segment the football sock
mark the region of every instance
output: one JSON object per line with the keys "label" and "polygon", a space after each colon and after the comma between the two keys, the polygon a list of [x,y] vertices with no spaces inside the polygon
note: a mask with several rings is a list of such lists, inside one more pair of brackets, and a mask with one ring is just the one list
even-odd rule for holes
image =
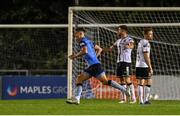
{"label": "football sock", "polygon": [[[126,95],[123,91],[121,94],[121,99],[122,101],[126,101]],[[119,84],[122,86],[125,88],[126,88],[126,84]]]}
{"label": "football sock", "polygon": [[140,103],[144,103],[143,100],[143,85],[138,85],[138,89],[139,97],[139,101]]}
{"label": "football sock", "polygon": [[108,80],[108,85],[112,86],[113,87],[122,91],[123,92],[127,91],[126,90],[126,88],[125,88],[116,82],[112,80]]}
{"label": "football sock", "polygon": [[151,86],[152,85],[146,85],[145,88],[145,93],[144,91],[145,95],[145,100],[143,101],[148,101],[149,99],[150,92],[151,88],[150,90]]}
{"label": "football sock", "polygon": [[75,96],[78,101],[79,101],[81,96],[82,90],[82,84],[77,84],[76,89],[76,96]]}
{"label": "football sock", "polygon": [[135,91],[134,86],[132,83],[129,85],[130,89],[133,102],[134,101],[136,101]]}

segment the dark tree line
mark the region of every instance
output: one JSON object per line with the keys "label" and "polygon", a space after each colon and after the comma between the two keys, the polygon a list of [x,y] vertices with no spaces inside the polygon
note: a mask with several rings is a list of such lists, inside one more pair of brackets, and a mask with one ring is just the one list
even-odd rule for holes
{"label": "dark tree line", "polygon": [[[62,24],[67,23],[68,6],[72,6],[75,5],[75,0],[1,0],[0,3],[0,23],[3,24],[7,24],[11,23],[16,24],[22,23],[27,24],[33,24],[31,23],[38,24],[43,24],[41,23],[48,24],[57,24],[55,23]],[[176,6],[176,7],[180,5],[179,1],[173,0],[159,0],[153,1],[155,0],[79,0],[79,6],[117,6],[121,7],[136,6],[141,6],[139,7],[148,6],[167,6],[171,7]]]}
{"label": "dark tree line", "polygon": [[[58,69],[60,68],[65,70],[67,63],[66,55],[67,57],[67,29],[0,29],[0,68],[3,69]],[[0,4],[0,23],[3,24],[67,24],[67,13],[68,9],[69,1],[53,0],[54,1],[36,0],[2,0]]]}
{"label": "dark tree line", "polygon": [[69,4],[67,1],[55,0],[51,1],[41,0],[2,0],[0,6],[0,23],[3,24],[7,24],[11,23],[12,24],[21,24],[19,23],[28,24],[53,24],[58,23],[62,24],[67,23],[67,13],[68,9],[67,8]]}
{"label": "dark tree line", "polygon": [[[60,30],[52,29],[44,29],[46,30],[38,29],[0,29],[0,68],[3,69],[57,69],[61,68],[62,69],[66,69],[67,65],[67,29]],[[72,6],[75,5],[75,0],[0,0],[0,24],[68,24],[68,6]],[[135,6],[179,6],[179,2],[174,0],[156,0],[158,1],[149,0],[143,1],[145,0],[79,0],[79,6],[118,6],[122,7]]]}

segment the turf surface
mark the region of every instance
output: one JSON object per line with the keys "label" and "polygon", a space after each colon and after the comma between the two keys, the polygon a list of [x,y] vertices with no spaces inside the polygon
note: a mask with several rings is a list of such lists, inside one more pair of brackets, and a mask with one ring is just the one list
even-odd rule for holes
{"label": "turf surface", "polygon": [[137,103],[135,104],[127,104],[129,103],[124,104],[120,104],[119,105],[118,100],[106,100],[86,99],[87,100],[82,99],[80,105],[68,104],[65,101],[65,99],[50,99],[46,100],[0,100],[0,114],[9,115],[7,114],[12,114],[17,115],[24,114],[33,115],[31,114],[42,115],[46,114],[55,115],[53,114],[60,115],[121,115],[119,114],[127,115],[125,114],[134,115],[180,115],[180,101],[152,101],[152,104],[148,105],[141,105]]}

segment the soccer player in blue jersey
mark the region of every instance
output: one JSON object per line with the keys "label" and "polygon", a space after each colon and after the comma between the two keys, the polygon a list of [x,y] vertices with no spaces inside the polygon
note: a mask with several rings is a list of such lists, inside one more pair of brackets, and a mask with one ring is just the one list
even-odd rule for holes
{"label": "soccer player in blue jersey", "polygon": [[66,102],[70,104],[80,104],[80,98],[82,91],[82,86],[83,82],[87,80],[93,76],[94,77],[100,81],[105,85],[108,85],[120,90],[128,96],[130,96],[130,95],[126,89],[122,86],[120,85],[116,82],[112,80],[108,80],[106,76],[104,71],[101,66],[101,62],[98,60],[97,56],[99,56],[101,54],[102,48],[96,44],[91,40],[87,37],[85,35],[85,29],[83,28],[77,28],[75,34],[76,41],[78,42],[81,48],[81,51],[75,54],[70,55],[69,58],[73,60],[79,57],[83,57],[88,64],[90,66],[82,72],[77,78],[76,86],[76,90],[77,90],[74,97],[70,99],[69,98]]}

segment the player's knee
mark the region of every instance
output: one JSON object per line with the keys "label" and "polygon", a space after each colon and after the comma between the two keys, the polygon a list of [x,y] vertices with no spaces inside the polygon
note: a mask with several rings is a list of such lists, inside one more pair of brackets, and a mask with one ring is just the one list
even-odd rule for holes
{"label": "player's knee", "polygon": [[105,85],[108,85],[108,80],[107,82],[106,80],[102,82],[104,86]]}
{"label": "player's knee", "polygon": [[146,84],[142,83],[138,83],[138,85],[143,85],[144,86]]}
{"label": "player's knee", "polygon": [[76,82],[77,83],[82,83],[82,79],[83,80],[81,75],[78,75]]}
{"label": "player's knee", "polygon": [[112,81],[113,80],[108,80],[108,81],[107,85],[111,85]]}
{"label": "player's knee", "polygon": [[103,85],[108,85],[109,81],[106,79],[102,79],[104,80],[99,80],[101,81]]}
{"label": "player's knee", "polygon": [[126,84],[126,81],[121,81],[120,84]]}
{"label": "player's knee", "polygon": [[126,79],[126,83],[131,83],[131,81],[130,77],[127,77]]}
{"label": "player's knee", "polygon": [[147,82],[148,85],[151,85],[152,83],[152,79],[149,79]]}
{"label": "player's knee", "polygon": [[144,85],[144,80],[138,80],[138,84],[140,85]]}
{"label": "player's knee", "polygon": [[125,82],[128,84],[133,83],[129,80]]}

